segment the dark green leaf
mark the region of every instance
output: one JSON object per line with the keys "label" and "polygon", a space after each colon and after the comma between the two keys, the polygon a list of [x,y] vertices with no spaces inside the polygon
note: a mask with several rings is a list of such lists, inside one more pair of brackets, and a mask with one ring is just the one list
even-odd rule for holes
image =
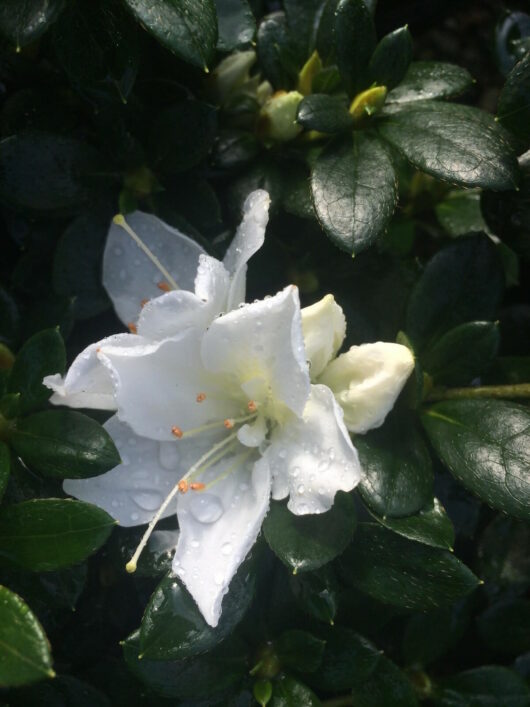
{"label": "dark green leaf", "polygon": [[341,558],[342,571],[348,582],[362,591],[383,602],[411,609],[423,610],[452,603],[475,589],[479,581],[469,569],[452,553],[408,540],[379,526],[370,524],[361,524],[356,534],[355,540]]}
{"label": "dark green leaf", "polygon": [[417,348],[434,341],[450,329],[462,323],[477,320],[494,320],[503,294],[503,286],[504,278],[501,264],[496,248],[487,236],[476,235],[467,238],[463,238],[443,249],[430,260],[412,292],[408,305],[406,330]]}
{"label": "dark green leaf", "polygon": [[315,220],[316,218],[311,197],[311,190],[308,170],[304,166],[297,164],[292,164],[284,170],[283,196],[282,205],[286,212],[305,219]]}
{"label": "dark green leaf", "polygon": [[120,457],[111,437],[101,425],[91,418],[76,411],[66,410],[50,410],[34,414],[19,421],[12,437],[12,443],[16,452],[32,470],[53,478],[85,478],[100,475],[120,464]]}
{"label": "dark green leaf", "polygon": [[0,557],[10,564],[34,571],[47,571],[62,568],[82,561],[97,550],[107,539],[115,522],[109,515],[97,507],[80,501],[53,499],[38,499],[3,507],[0,511]]}
{"label": "dark green leaf", "polygon": [[500,513],[485,529],[478,545],[478,566],[481,576],[485,581],[503,586],[508,585],[530,585],[530,558],[527,549],[530,544],[530,525]]}
{"label": "dark green leaf", "polygon": [[409,516],[419,511],[432,499],[434,474],[428,449],[419,433],[415,429],[412,418],[395,415],[390,417],[382,429],[372,431],[366,435],[356,437],[355,445],[359,453],[363,475],[357,488],[365,502],[378,516],[389,517],[398,517]]}
{"label": "dark green leaf", "polygon": [[527,472],[530,461],[530,410],[520,405],[498,400],[473,400],[444,401],[434,405],[422,415],[422,421],[432,444],[437,453],[456,479],[482,500],[494,508],[523,519],[530,519],[530,479]]}
{"label": "dark green leaf", "polygon": [[260,24],[258,30],[258,41],[257,45],[258,59],[265,76],[272,84],[275,89],[290,89],[296,81],[299,67],[299,63],[287,27],[285,13],[277,12],[265,17]]}
{"label": "dark green leaf", "polygon": [[87,573],[87,564],[81,564],[75,566],[51,572],[33,573],[23,569],[2,568],[2,575],[11,589],[24,598],[32,608],[38,616],[42,616],[47,626],[55,624],[50,618],[55,611],[60,622],[64,621],[65,613],[74,611],[81,594],[86,585]]}
{"label": "dark green leaf", "polygon": [[527,707],[530,703],[530,691],[521,678],[515,673],[503,667],[493,666],[485,666],[463,672],[449,678],[443,683],[443,688],[437,698],[435,704],[439,707],[489,707],[494,704],[504,707]]}
{"label": "dark green leaf", "polygon": [[382,656],[375,670],[366,681],[353,687],[352,698],[355,707],[382,707],[388,705],[395,707],[417,707],[418,703],[413,686],[404,673],[391,661]]}
{"label": "dark green leaf", "polygon": [[247,0],[215,0],[218,23],[218,35],[217,48],[222,51],[231,51],[242,47],[248,44],[253,40],[256,29],[256,24],[254,16]]}
{"label": "dark green leaf", "polygon": [[299,672],[315,672],[321,664],[325,646],[325,642],[317,638],[309,632],[295,629],[282,633],[274,642],[274,650],[280,661],[282,667]]}
{"label": "dark green leaf", "polygon": [[387,95],[387,103],[406,103],[429,99],[451,98],[459,95],[470,88],[474,80],[467,70],[461,67],[446,63],[421,61],[412,63],[409,68],[402,82]]}
{"label": "dark green leaf", "polygon": [[305,685],[294,678],[290,676],[283,676],[274,682],[274,686],[272,700],[267,704],[271,707],[321,707],[321,703],[317,696]]}
{"label": "dark green leaf", "polygon": [[38,39],[58,17],[64,6],[64,0],[4,0],[0,5],[0,33],[18,49]]}
{"label": "dark green leaf", "polygon": [[324,570],[299,574],[290,576],[290,586],[293,594],[297,600],[298,604],[303,611],[313,617],[328,624],[333,624],[337,611],[337,584],[333,577]]}
{"label": "dark green leaf", "polygon": [[435,209],[438,220],[440,224],[449,235],[454,237],[476,232],[486,231],[487,227],[481,212],[480,203],[481,193],[477,190],[453,190],[447,194],[445,198],[436,205]]}
{"label": "dark green leaf", "polygon": [[336,52],[337,64],[343,80],[349,93],[352,97],[365,88],[369,86],[370,82],[368,66],[376,45],[375,27],[371,14],[363,0],[340,0],[336,10],[335,29]]}
{"label": "dark green leaf", "polygon": [[373,244],[390,219],[397,201],[396,180],[392,162],[386,147],[378,140],[360,131],[354,135],[353,146],[350,139],[338,144],[331,144],[316,161],[312,172],[311,185],[314,204],[319,221],[333,242],[347,252],[356,254]]}
{"label": "dark green leaf", "polygon": [[501,123],[522,141],[525,150],[530,146],[530,51],[518,62],[508,76],[504,87],[499,97],[498,110],[498,117]]}
{"label": "dark green leaf", "polygon": [[189,593],[180,585],[171,573],[163,579],[151,597],[145,611],[141,626],[140,639],[142,657],[155,660],[176,660],[190,657],[208,651],[226,638],[240,621],[246,612],[253,597],[254,585],[254,577],[245,563],[231,582],[229,591],[223,601],[221,618],[218,626],[214,629],[207,624]]}
{"label": "dark green leaf", "polygon": [[324,514],[296,516],[281,503],[272,503],[263,525],[263,529],[267,542],[278,557],[295,572],[313,570],[325,565],[340,554],[350,542],[356,527],[356,520],[353,499],[348,495],[338,491],[332,508]]}
{"label": "dark green leaf", "polygon": [[217,41],[217,18],[214,0],[125,0],[126,4],[144,27],[164,46],[179,57],[200,68],[206,69],[213,59]]}
{"label": "dark green leaf", "polygon": [[480,110],[463,105],[429,101],[423,101],[408,105],[398,112],[387,116],[379,122],[379,133],[402,153],[415,167],[437,178],[467,187],[479,187],[500,191],[514,188],[518,180],[518,165],[513,151],[507,140],[504,132],[491,115]]}
{"label": "dark green leaf", "polygon": [[409,620],[404,631],[402,649],[404,659],[407,665],[417,664],[425,666],[435,661],[449,651],[460,639],[464,633],[469,623],[469,611],[466,601],[457,603],[454,607],[445,607],[425,613],[417,613]]}
{"label": "dark green leaf", "polygon": [[48,677],[54,677],[50,647],[45,634],[39,622],[29,608],[21,598],[5,587],[0,586],[0,683],[3,687],[12,686],[19,686]]}
{"label": "dark green leaf", "polygon": [[52,391],[43,385],[42,381],[45,376],[58,373],[63,374],[66,364],[66,355],[62,338],[58,331],[54,329],[48,329],[34,335],[24,344],[18,353],[8,381],[8,392],[21,394],[21,412],[27,412],[43,406],[51,395]]}
{"label": "dark green leaf", "polygon": [[320,18],[321,8],[325,0],[283,0],[283,6],[285,11],[289,32],[293,42],[296,43],[297,51],[302,63],[310,56],[314,48],[315,37],[317,25]]}
{"label": "dark green leaf", "polygon": [[219,133],[213,147],[211,160],[213,165],[220,169],[225,169],[229,170],[244,166],[257,156],[259,149],[259,145],[257,140],[254,135],[246,131],[240,130],[228,130]]}
{"label": "dark green leaf", "polygon": [[0,144],[0,198],[13,208],[48,213],[68,211],[89,201],[94,192],[96,175],[102,171],[102,161],[99,153],[85,142],[44,132],[30,131],[3,139]]}
{"label": "dark green leaf", "polygon": [[335,25],[337,5],[339,0],[326,0],[321,13],[316,36],[316,48],[324,64],[328,64],[335,59]]}
{"label": "dark green leaf", "polygon": [[353,123],[352,117],[345,102],[342,98],[323,94],[314,94],[304,98],[298,108],[297,120],[299,124],[303,126],[305,130],[315,130],[324,133],[335,133],[344,131],[352,127]]}
{"label": "dark green leaf", "polygon": [[411,62],[413,49],[412,38],[407,25],[392,32],[381,39],[374,52],[370,61],[369,68],[371,79],[379,85],[386,86],[389,91],[399,84],[405,76]]}
{"label": "dark green leaf", "polygon": [[193,100],[186,100],[178,103],[162,112],[157,118],[154,124],[151,139],[153,154],[159,169],[172,174],[177,174],[187,170],[201,162],[207,155],[212,147],[216,135],[217,121],[216,110],[208,104]]}
{"label": "dark green leaf", "polygon": [[495,358],[499,347],[500,339],[498,323],[480,321],[462,324],[450,330],[439,339],[425,353],[422,359],[422,364],[426,372],[430,374],[436,383],[447,385],[462,385],[467,384],[474,378],[480,375],[492,362]]}
{"label": "dark green leaf", "polygon": [[5,443],[0,441],[0,501],[1,501],[5,491],[9,479],[11,463],[10,458],[10,452],[9,448]]}
{"label": "dark green leaf", "polygon": [[516,655],[530,651],[530,600],[516,599],[511,601],[507,600],[498,602],[490,607],[477,618],[477,626],[480,636],[491,649],[496,653]]}
{"label": "dark green leaf", "polygon": [[436,498],[415,515],[400,518],[382,517],[375,516],[379,523],[396,533],[414,541],[435,547],[452,550],[454,542],[454,528],[441,503]]}

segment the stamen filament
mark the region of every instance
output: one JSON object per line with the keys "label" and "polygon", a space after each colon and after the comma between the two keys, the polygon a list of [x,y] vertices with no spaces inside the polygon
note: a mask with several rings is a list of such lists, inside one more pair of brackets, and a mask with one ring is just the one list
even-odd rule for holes
{"label": "stamen filament", "polygon": [[187,482],[193,475],[199,469],[216,454],[234,440],[237,435],[236,431],[216,444],[198,460],[180,480],[174,486],[164,500],[150,522],[138,546],[131,559],[126,565],[126,571],[132,573],[136,571],[138,560],[149,539],[149,538],[158,522],[173,499],[184,485],[182,482]]}
{"label": "stamen filament", "polygon": [[234,463],[220,475],[204,486],[204,490],[208,490],[217,483],[225,478],[239,467],[255,450],[256,449],[250,448],[248,450],[241,453],[234,458]]}
{"label": "stamen filament", "polygon": [[126,221],[122,214],[117,214],[113,219],[114,223],[124,229],[127,234],[133,239],[138,246],[164,276],[165,278],[175,290],[180,289],[178,285],[164,266],[160,262],[158,259],[133,230]]}
{"label": "stamen filament", "polygon": [[236,418],[228,418],[224,420],[212,422],[186,431],[182,431],[181,428],[176,426],[172,428],[173,434],[180,439],[182,438],[194,436],[208,430],[224,427],[227,429],[232,429],[235,424],[245,422],[254,418],[257,413],[251,413],[251,414]]}

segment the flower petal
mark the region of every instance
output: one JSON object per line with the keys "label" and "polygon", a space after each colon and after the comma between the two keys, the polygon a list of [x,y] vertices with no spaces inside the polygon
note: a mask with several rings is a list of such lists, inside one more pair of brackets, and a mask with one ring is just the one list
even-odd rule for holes
{"label": "flower petal", "polygon": [[336,355],[344,340],[346,331],[346,320],[342,309],[335,301],[332,295],[328,294],[318,302],[301,310],[304,341],[307,357],[310,362],[310,371],[311,379],[315,380],[322,372],[330,361]]}
{"label": "flower petal", "polygon": [[289,286],[273,297],[243,306],[214,321],[202,340],[201,354],[205,367],[212,372],[234,375],[234,384],[246,390],[256,390],[255,402],[269,405],[269,411],[273,417],[281,414],[281,410],[272,410],[270,406],[286,406],[296,414],[301,415],[308,397],[310,384],[303,342],[298,292],[294,286]]}
{"label": "flower petal", "polygon": [[[108,234],[103,263],[103,283],[121,320],[126,324],[137,321],[143,299],[149,300],[162,294],[156,284],[167,281],[165,277],[121,226],[112,223]],[[200,254],[205,252],[196,242],[169,226],[153,215],[137,211],[126,216],[125,220],[130,227],[158,259],[181,289],[192,291]]]}
{"label": "flower petal", "polygon": [[[192,492],[179,496],[177,509],[180,531],[179,541],[173,563],[173,570],[182,580],[193,597],[208,624],[215,627],[220,617],[222,600],[236,571],[255,542],[268,509],[270,496],[270,473],[267,462],[262,458],[257,463],[249,456],[249,452],[243,456],[247,458],[230,473],[212,486],[210,491]],[[213,479],[223,473],[223,469],[232,462],[226,458],[209,471],[205,481]]]}
{"label": "flower petal", "polygon": [[249,195],[245,201],[243,208],[243,219],[237,230],[234,238],[225,255],[223,263],[231,275],[231,283],[227,306],[227,311],[234,309],[237,305],[245,301],[245,294],[246,264],[252,255],[263,245],[265,232],[269,216],[268,211],[270,203],[269,194],[263,190],[256,190]]}
{"label": "flower petal", "polygon": [[325,512],[331,508],[336,491],[351,491],[361,479],[361,469],[357,452],[353,446],[342,419],[342,412],[328,387],[321,385],[313,385],[302,419],[294,419],[282,426],[277,427],[271,438],[271,445],[265,455],[269,461],[273,479],[272,498],[279,500],[289,495],[288,508],[296,515]]}
{"label": "flower petal", "polygon": [[98,353],[101,347],[107,345],[116,345],[124,348],[136,346],[145,342],[141,337],[128,334],[118,334],[106,338],[96,343],[90,345],[76,357],[66,374],[64,378],[58,374],[47,376],[43,379],[43,384],[55,392],[49,400],[54,404],[67,406],[73,408],[90,408],[104,410],[116,410],[117,406],[114,395],[114,388],[108,371],[98,358]]}
{"label": "flower petal", "polygon": [[382,425],[387,415],[392,408],[414,367],[414,358],[409,349],[402,345],[393,343],[378,342],[353,347],[330,363],[318,380],[331,389],[344,412],[344,422],[351,432],[362,433]]}
{"label": "flower petal", "polygon": [[231,402],[212,375],[202,367],[200,357],[200,333],[189,329],[183,331],[177,336],[158,342],[144,344],[131,349],[118,346],[101,346],[98,356],[111,373],[118,410],[119,419],[128,423],[137,434],[158,440],[175,440],[173,429],[177,426],[183,432],[217,420],[221,428],[224,418],[237,417],[241,412],[240,407]]}
{"label": "flower petal", "polygon": [[[160,443],[134,434],[128,425],[119,421],[116,415],[105,423],[104,427],[113,439],[120,453],[122,463],[103,475],[86,479],[65,479],[63,486],[65,492],[81,500],[92,503],[105,510],[124,527],[140,525],[150,521],[169,492],[186,470],[181,463],[178,441]],[[176,512],[176,500],[165,511],[164,518]]]}

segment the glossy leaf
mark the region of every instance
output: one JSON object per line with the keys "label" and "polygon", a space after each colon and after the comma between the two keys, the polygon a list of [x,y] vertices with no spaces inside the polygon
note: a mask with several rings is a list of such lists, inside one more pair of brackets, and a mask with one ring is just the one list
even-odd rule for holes
{"label": "glossy leaf", "polygon": [[397,665],[385,657],[382,657],[375,670],[366,681],[353,687],[352,698],[355,707],[380,707],[384,705],[392,705],[392,707],[417,707],[418,703],[414,689],[408,677],[399,669]]}
{"label": "glossy leaf", "polygon": [[408,103],[421,100],[448,98],[456,97],[471,87],[473,83],[473,78],[466,69],[450,64],[438,62],[419,61],[421,62],[412,62],[402,82],[387,95],[387,103]]}
{"label": "glossy leaf", "polygon": [[349,140],[339,143],[332,143],[315,162],[311,177],[311,185],[313,200],[318,219],[333,242],[343,250],[356,254],[374,243],[387,224],[395,208],[397,197],[395,176],[392,161],[386,148],[379,140],[361,132],[354,134],[353,143]]}
{"label": "glossy leaf", "polygon": [[283,0],[283,6],[286,14],[287,24],[292,41],[296,43],[297,51],[303,63],[310,56],[314,48],[314,44],[317,25],[321,15],[321,10],[324,0]]}
{"label": "glossy leaf", "polygon": [[218,34],[216,10],[214,0],[125,0],[126,4],[141,24],[165,47],[182,59],[200,68],[204,69],[208,67],[213,59]]}
{"label": "glossy leaf", "polygon": [[341,569],[346,580],[357,588],[382,602],[411,609],[423,610],[452,603],[471,592],[478,586],[479,580],[455,555],[449,552],[408,540],[379,526],[368,524],[360,524],[355,540],[341,558]]}
{"label": "glossy leaf", "polygon": [[283,676],[274,683],[272,699],[268,704],[271,707],[321,707],[322,704],[316,695],[307,686],[290,676]]}
{"label": "glossy leaf", "polygon": [[258,29],[258,38],[257,47],[258,59],[265,76],[271,83],[276,90],[292,88],[296,81],[300,63],[288,31],[285,14],[281,12],[277,12],[265,17],[261,22]]}
{"label": "glossy leaf", "polygon": [[530,413],[527,408],[510,402],[497,400],[473,400],[442,401],[429,408],[422,416],[423,425],[435,450],[456,479],[483,501],[491,506],[521,519],[530,519],[530,481],[527,470],[530,459]]}
{"label": "glossy leaf", "polygon": [[32,571],[45,571],[54,570],[81,562],[96,551],[107,539],[115,522],[108,514],[96,507],[80,501],[52,499],[36,499],[0,508],[0,558],[11,566],[19,566]]}
{"label": "glossy leaf", "polygon": [[231,51],[243,47],[248,44],[253,40],[256,29],[256,24],[254,16],[247,0],[215,0],[216,9],[218,24],[218,35],[217,48],[222,51]]}
{"label": "glossy leaf", "polygon": [[487,232],[487,226],[482,215],[480,206],[481,194],[479,190],[464,190],[460,189],[449,192],[445,198],[436,205],[435,209],[437,218],[440,224],[449,235],[454,237],[476,232]]}
{"label": "glossy leaf", "polygon": [[525,150],[530,144],[530,53],[527,53],[515,66],[508,76],[499,98],[498,109],[498,118],[502,124],[521,140]]}
{"label": "glossy leaf", "polygon": [[52,668],[52,660],[49,644],[43,629],[37,619],[23,600],[4,586],[0,586],[0,684],[4,687],[12,687],[24,685],[47,677],[52,678],[55,674]]}
{"label": "glossy leaf", "polygon": [[12,437],[13,447],[31,469],[51,478],[85,478],[100,475],[121,463],[119,454],[111,437],[101,425],[84,414],[71,410],[50,410],[34,414],[19,421]]}
{"label": "glossy leaf", "polygon": [[64,6],[64,0],[4,0],[0,5],[0,34],[18,49],[38,39],[59,16]]}
{"label": "glossy leaf", "polygon": [[467,187],[480,187],[493,190],[507,190],[515,187],[518,180],[518,170],[517,161],[503,131],[489,114],[467,106],[429,101],[421,101],[403,107],[400,111],[386,116],[379,124],[380,135],[386,139],[408,159],[413,166],[437,178]]}
{"label": "glossy leaf", "polygon": [[20,401],[21,411],[28,412],[43,406],[51,395],[52,391],[42,384],[43,378],[47,375],[59,373],[63,373],[66,365],[66,355],[63,340],[58,331],[54,329],[48,329],[34,335],[24,344],[18,353],[8,380],[8,393],[20,393],[21,397]]}
{"label": "glossy leaf", "polygon": [[303,611],[313,617],[328,624],[333,624],[338,608],[338,585],[331,575],[324,570],[304,573],[296,575],[291,575],[289,582],[291,590],[296,599],[298,604]]}
{"label": "glossy leaf", "polygon": [[502,707],[527,707],[530,702],[530,690],[518,675],[504,667],[496,666],[485,666],[465,671],[453,676],[443,682],[443,688],[437,698],[435,703],[437,707],[467,707],[471,705],[475,707],[488,707],[493,704],[502,704]]}
{"label": "glossy leaf", "polygon": [[270,547],[285,564],[295,572],[313,570],[323,566],[339,555],[350,542],[356,527],[356,517],[352,498],[344,493],[338,491],[332,508],[324,514],[296,516],[288,510],[286,506],[280,503],[272,503],[263,525],[263,532]]}
{"label": "glossy leaf", "polygon": [[299,124],[303,126],[305,130],[315,130],[324,133],[335,133],[344,131],[353,126],[353,120],[345,102],[341,98],[324,94],[314,94],[304,98],[300,104],[298,109],[297,120]]}
{"label": "glossy leaf", "polygon": [[337,6],[335,22],[336,59],[340,73],[348,92],[352,97],[370,85],[368,66],[376,45],[376,37],[374,24],[371,14],[363,0],[340,0]]}
{"label": "glossy leaf", "polygon": [[388,529],[411,540],[430,546],[448,550],[452,550],[455,537],[454,529],[452,523],[438,499],[434,498],[432,502],[427,505],[416,514],[400,518],[375,516],[379,523]]}
{"label": "glossy leaf", "polygon": [[314,672],[320,667],[322,660],[325,647],[325,642],[306,631],[294,629],[283,633],[274,641],[274,646],[273,650],[280,660],[282,667],[299,672],[306,673]]}
{"label": "glossy leaf", "polygon": [[386,86],[389,91],[399,84],[405,76],[411,62],[413,49],[412,38],[407,25],[388,34],[380,40],[370,60],[369,69],[371,79],[379,85]]}

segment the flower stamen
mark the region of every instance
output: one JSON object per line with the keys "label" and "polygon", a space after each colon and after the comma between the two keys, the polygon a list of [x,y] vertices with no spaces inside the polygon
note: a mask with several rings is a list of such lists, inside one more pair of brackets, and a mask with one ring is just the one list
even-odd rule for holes
{"label": "flower stamen", "polygon": [[243,423],[253,419],[256,415],[256,413],[251,413],[251,414],[235,418],[226,418],[221,421],[216,421],[188,430],[184,431],[178,426],[173,426],[171,429],[172,434],[179,439],[194,436],[213,429],[224,427],[227,429],[233,429],[236,424]]}
{"label": "flower stamen", "polygon": [[132,334],[136,334],[137,332],[137,325],[132,322],[131,322],[126,325]]}
{"label": "flower stamen", "polygon": [[190,489],[194,491],[200,491],[205,490],[206,486],[204,483],[200,482],[192,482],[190,485]]}
{"label": "flower stamen", "polygon": [[258,407],[256,402],[253,400],[249,400],[247,404],[247,410],[248,408],[249,412],[254,413],[256,412]]}
{"label": "flower stamen", "polygon": [[164,292],[168,292],[171,291],[171,287],[170,286],[167,282],[163,281],[161,281],[157,283],[157,287],[162,291]]}
{"label": "flower stamen", "polygon": [[181,438],[182,438],[184,433],[182,432],[181,428],[177,426],[173,426],[171,429],[171,433],[176,437],[180,439]]}
{"label": "flower stamen", "polygon": [[233,429],[235,423],[233,419],[226,418],[223,422],[225,428],[228,429]]}
{"label": "flower stamen", "polygon": [[206,393],[202,392],[201,392],[197,395],[196,400],[196,402],[199,403],[203,402],[206,398]]}

